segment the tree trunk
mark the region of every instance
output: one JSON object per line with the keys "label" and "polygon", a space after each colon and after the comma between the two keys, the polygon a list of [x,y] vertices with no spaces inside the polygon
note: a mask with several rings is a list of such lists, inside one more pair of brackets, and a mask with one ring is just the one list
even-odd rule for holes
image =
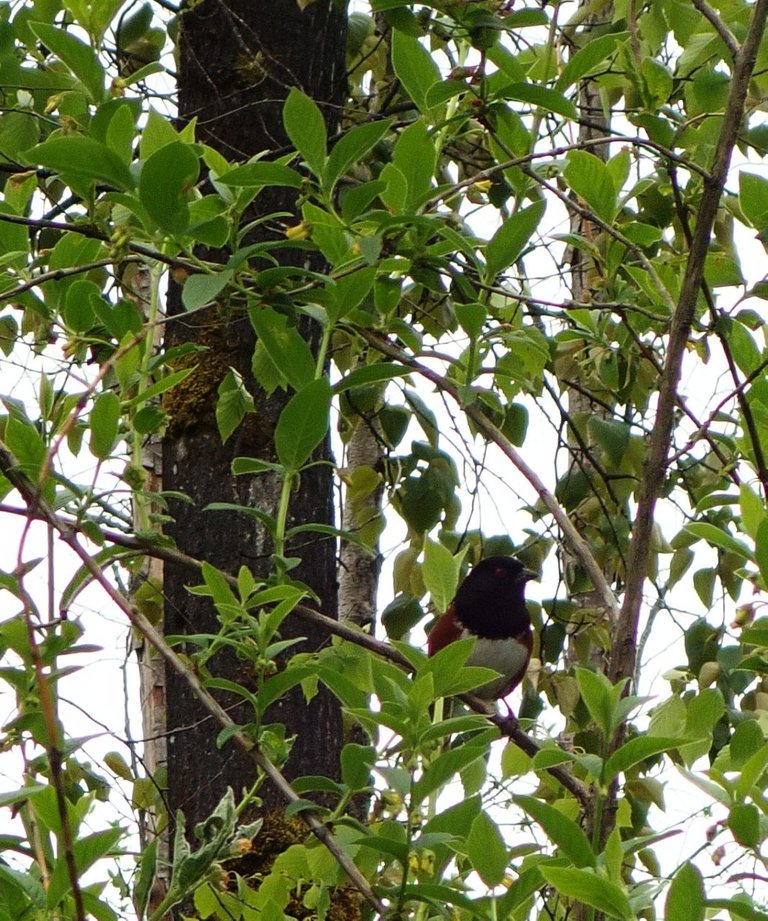
{"label": "tree trunk", "polygon": [[[334,131],[345,96],[344,58],[346,13],[330,0],[317,0],[302,11],[295,0],[203,0],[184,9],[179,20],[179,116],[182,124],[197,118],[197,139],[219,150],[229,160],[243,160],[261,151],[276,151],[288,144],[282,125],[282,104],[291,86],[298,86],[323,107],[330,131]],[[231,367],[237,370],[251,393],[259,391],[250,369],[255,338],[243,303],[220,303],[191,315],[182,313],[178,287],[171,285],[168,312],[176,318],[168,324],[166,349],[191,340],[207,348],[194,356],[195,371],[165,404],[171,418],[163,447],[164,489],[184,493],[192,502],[173,501],[169,510],[174,520],[166,530],[183,551],[234,574],[244,564],[260,577],[268,574],[272,549],[268,535],[250,515],[203,511],[210,502],[234,502],[275,515],[280,484],[276,476],[234,477],[230,468],[233,457],[252,456],[274,461],[273,431],[287,396],[256,397],[257,408],[223,445],[215,421],[217,388]],[[169,809],[183,809],[189,829],[209,815],[228,786],[237,793],[254,782],[253,764],[231,745],[216,746],[218,727],[208,720],[187,685],[172,671],[167,673]],[[286,736],[297,736],[285,772],[290,777],[305,774],[338,775],[338,755],[342,743],[340,711],[334,698],[323,690],[306,706],[300,689],[275,703],[270,719],[286,725]],[[217,632],[217,616],[209,599],[189,594],[190,572],[177,566],[165,565],[165,630],[168,634]],[[318,595],[323,613],[336,616],[336,544],[329,538],[318,538],[293,549],[303,562],[290,574],[309,585]],[[325,464],[305,472],[291,503],[290,523],[333,522],[332,470]],[[230,654],[220,654],[211,662],[217,676],[249,684],[243,663]],[[304,649],[316,649],[328,637],[288,618],[281,635],[308,637]],[[291,198],[263,195],[257,201],[260,215],[294,207]],[[273,790],[262,790],[265,812],[280,804]],[[318,452],[316,459],[330,457],[327,443]],[[235,702],[221,695],[222,703],[230,708]]]}

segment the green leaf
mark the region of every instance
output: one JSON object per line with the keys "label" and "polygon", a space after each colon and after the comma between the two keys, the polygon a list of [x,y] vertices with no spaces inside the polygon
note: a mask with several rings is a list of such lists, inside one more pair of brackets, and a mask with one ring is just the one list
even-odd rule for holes
{"label": "green leaf", "polygon": [[[59,609],[63,612],[68,611],[77,596],[87,585],[91,583],[94,577],[88,565],[82,564],[63,590],[59,604]],[[127,556],[125,549],[115,546],[108,546],[89,556],[89,563],[97,563],[100,567],[107,568],[109,564]]]}
{"label": "green leaf", "polygon": [[292,143],[303,157],[309,167],[318,179],[323,178],[326,157],[327,141],[326,125],[322,114],[316,103],[296,87],[292,87],[284,105],[283,120],[286,131]]}
{"label": "green leaf", "polygon": [[[765,746],[753,754],[743,765],[735,785],[735,791],[737,796],[744,797],[753,794],[752,788],[761,778],[768,764],[768,746]],[[762,789],[759,794],[762,796]]]}
{"label": "green leaf", "polygon": [[748,719],[736,726],[729,745],[731,764],[731,769],[738,770],[744,766],[750,758],[763,748],[765,742],[764,735],[759,723],[756,719]]}
{"label": "green leaf", "polygon": [[742,212],[752,227],[759,231],[768,230],[768,180],[762,176],[745,172],[741,172],[739,176],[739,205]]}
{"label": "green leaf", "polygon": [[758,527],[755,539],[755,559],[760,571],[761,576],[765,585],[768,586],[768,517],[762,521]]}
{"label": "green leaf", "polygon": [[367,297],[371,290],[375,279],[376,271],[375,266],[369,266],[342,276],[336,280],[335,284],[331,290],[335,300],[335,311],[332,306],[329,310],[332,316],[332,322],[336,322],[359,305]]}
{"label": "green leaf", "polygon": [[329,263],[334,266],[348,261],[351,242],[344,224],[333,214],[306,201],[302,207],[302,214],[305,222],[309,225],[312,239]]}
{"label": "green leaf", "polygon": [[[108,147],[116,153],[126,165],[130,165],[133,158],[133,153],[136,131],[136,113],[133,106],[123,100],[114,100],[117,105],[111,110],[105,136],[98,139],[105,141]],[[102,112],[107,106],[101,106]]]}
{"label": "green leaf", "polygon": [[586,203],[596,216],[606,222],[613,221],[618,206],[617,191],[605,163],[593,154],[586,151],[574,150],[568,154],[563,176],[569,187]]}
{"label": "green leaf", "polygon": [[[707,254],[704,269],[704,278],[709,287],[725,287],[743,285],[745,281],[738,262],[735,258],[724,252],[715,251]],[[735,324],[734,334],[738,335],[739,324]],[[751,337],[743,330],[743,334],[748,341]]]}
{"label": "green leaf", "polygon": [[408,182],[400,170],[391,163],[387,163],[382,170],[380,176],[381,181],[386,182],[386,186],[380,193],[381,200],[393,213],[398,213],[404,210],[408,195]]}
{"label": "green leaf", "polygon": [[605,765],[605,783],[609,783],[621,773],[626,771],[631,767],[657,754],[677,748],[682,743],[680,738],[675,739],[650,736],[639,736],[628,741],[610,756]]}
{"label": "green leaf", "polygon": [[[20,254],[12,263],[19,268],[25,265],[29,248],[29,230],[21,224],[13,224],[0,219],[0,251],[3,257],[3,264],[6,268],[11,262],[9,256],[12,252]],[[0,215],[6,214],[18,216],[14,210],[4,203],[0,201]]]}
{"label": "green leaf", "polygon": [[737,803],[731,809],[728,820],[728,827],[738,844],[746,848],[757,848],[761,841],[760,812],[753,803]]}
{"label": "green leaf", "polygon": [[392,123],[392,119],[384,119],[356,126],[347,131],[339,141],[333,147],[328,157],[323,177],[323,189],[327,195],[331,194],[338,180],[346,173],[350,166],[362,159],[381,139],[388,131]]}
{"label": "green leaf", "polygon": [[25,162],[31,165],[38,165],[74,179],[97,183],[104,183],[122,191],[132,189],[133,180],[127,166],[118,155],[104,144],[91,138],[77,135],[67,135],[48,139],[25,153],[23,158]]}
{"label": "green leaf", "polygon": [[711,733],[713,728],[723,715],[725,711],[725,702],[721,692],[716,688],[706,688],[688,702],[686,720],[686,733],[691,737],[697,739],[703,738],[707,739],[711,737]]}
{"label": "green leaf", "polygon": [[613,727],[613,706],[611,693],[612,687],[608,681],[603,675],[584,668],[576,667],[575,672],[580,694],[592,718],[600,730],[605,736],[609,735]]}
{"label": "green leaf", "polygon": [[105,74],[102,66],[93,50],[74,35],[59,27],[40,22],[30,24],[30,28],[43,44],[58,57],[86,88],[92,102],[98,103],[103,100],[105,92]]}
{"label": "green leaf", "polygon": [[433,58],[419,40],[398,31],[393,31],[391,43],[391,56],[394,72],[420,112],[427,113],[431,110],[427,101],[427,95],[431,87],[442,79]]}
{"label": "green leaf", "polygon": [[134,885],[132,895],[137,915],[143,917],[155,878],[157,865],[157,851],[159,843],[159,838],[155,838],[146,847],[140,857],[138,871],[138,877]]}
{"label": "green leaf", "polygon": [[38,478],[47,454],[46,445],[36,427],[26,420],[22,420],[15,415],[11,415],[5,424],[4,440],[16,459],[21,470],[34,481]]}
{"label": "green leaf", "polygon": [[465,663],[472,650],[475,640],[471,637],[450,643],[426,661],[422,669],[431,674],[435,697],[464,693],[475,689],[485,683],[495,679],[499,676],[493,669],[478,667],[466,667]]}
{"label": "green leaf", "polygon": [[102,393],[96,398],[89,418],[90,440],[89,446],[92,454],[100,460],[104,460],[109,457],[116,443],[121,415],[121,406],[119,398],[113,391],[107,391]]}
{"label": "green leaf", "polygon": [[456,317],[464,332],[472,339],[476,339],[481,334],[487,315],[487,311],[484,305],[477,303],[455,304]]}
{"label": "green leaf", "polygon": [[733,537],[722,529],[708,522],[695,522],[684,526],[683,531],[698,539],[704,540],[711,545],[733,553],[745,560],[752,561],[754,556],[747,545]]}
{"label": "green leaf", "polygon": [[249,188],[253,187],[276,186],[300,188],[303,180],[301,174],[282,164],[266,161],[257,161],[235,168],[219,177],[217,181],[227,185]]}
{"label": "green leaf", "polygon": [[402,131],[393,151],[392,164],[406,180],[407,194],[402,204],[404,210],[414,210],[432,193],[434,176],[437,160],[437,153],[434,140],[423,121],[416,121]]}
{"label": "green leaf", "polygon": [[177,371],[167,374],[150,386],[142,390],[132,399],[126,403],[127,406],[136,407],[166,392],[179,384],[195,371],[195,367],[187,367]]}
{"label": "green leaf", "polygon": [[768,921],[768,913],[755,906],[750,898],[742,893],[734,899],[707,899],[706,904],[707,908],[724,911],[728,911],[732,917],[742,918],[746,921]]}
{"label": "green leaf", "polygon": [[189,225],[189,207],[187,201],[187,194],[197,181],[199,170],[199,159],[191,146],[180,141],[176,141],[159,149],[143,164],[139,184],[139,196],[145,209],[160,228],[176,235],[182,235]]}
{"label": "green leaf", "polygon": [[424,617],[424,612],[416,597],[407,593],[402,593],[397,595],[384,609],[381,613],[380,619],[389,640],[400,640]]}
{"label": "green leaf", "polygon": [[231,368],[218,387],[218,399],[215,412],[217,425],[222,442],[225,443],[241,422],[246,413],[255,411],[255,404],[252,396],[246,389],[241,375]]}
{"label": "green leaf", "polygon": [[256,306],[249,310],[249,317],[259,339],[275,366],[295,390],[300,390],[314,379],[315,372],[315,361],[309,345],[285,315],[278,313],[271,308]]}
{"label": "green leaf", "polygon": [[139,148],[140,159],[146,161],[154,153],[162,147],[166,145],[180,140],[180,136],[169,120],[160,114],[154,109],[150,108],[141,136]]}
{"label": "green leaf", "polygon": [[459,571],[463,554],[455,559],[446,546],[427,538],[424,549],[424,561],[422,567],[422,577],[436,610],[445,611],[455,595],[459,575]]}
{"label": "green leaf", "polygon": [[332,392],[329,382],[324,377],[311,382],[292,397],[282,412],[275,431],[275,447],[279,461],[290,472],[297,472],[309,459],[314,450],[327,435],[329,424],[329,416]]}
{"label": "green leaf", "polygon": [[280,465],[263,460],[259,458],[247,457],[236,457],[232,463],[231,468],[234,475],[252,475],[267,472],[281,472],[284,468]]}
{"label": "green leaf", "polygon": [[[78,875],[82,874],[100,858],[104,856],[112,849],[123,834],[123,830],[119,828],[109,828],[84,837],[79,837],[73,843],[73,853]],[[61,900],[71,889],[72,882],[66,860],[62,858],[56,862],[49,884],[47,892],[47,904],[50,910],[55,908]]]}
{"label": "green leaf", "polygon": [[566,897],[593,907],[611,917],[631,921],[635,917],[625,891],[615,883],[598,876],[590,869],[579,869],[561,868],[543,865],[539,868],[542,875],[558,892]]}
{"label": "green leaf", "polygon": [[541,200],[509,217],[496,232],[488,244],[486,250],[486,278],[489,283],[493,282],[497,275],[515,262],[542,219],[547,204]]}
{"label": "green leaf", "polygon": [[466,843],[468,856],[475,870],[486,885],[492,887],[499,885],[504,879],[508,865],[508,850],[497,824],[484,812],[480,812],[473,820]]}
{"label": "green leaf", "polygon": [[560,91],[564,90],[578,82],[592,71],[598,68],[602,70],[607,69],[608,63],[617,49],[617,45],[625,40],[628,34],[624,32],[618,32],[595,37],[589,37],[586,44],[575,53],[566,64],[556,84],[556,89]]}
{"label": "green leaf", "polygon": [[574,104],[558,91],[547,87],[529,83],[514,83],[504,87],[504,96],[508,99],[527,102],[546,111],[562,115],[566,118],[573,119],[577,118],[577,112]]}
{"label": "green leaf", "polygon": [[230,269],[226,269],[219,272],[208,274],[195,274],[190,276],[185,280],[182,290],[182,302],[187,311],[197,310],[213,302],[218,295],[224,290],[232,279],[234,272]]}
{"label": "green leaf", "polygon": [[421,803],[434,792],[443,786],[474,762],[485,757],[486,753],[486,744],[476,744],[473,739],[472,744],[467,743],[438,755],[426,768],[423,775],[413,786],[413,802],[415,806]]}
{"label": "green leaf", "polygon": [[412,371],[408,368],[384,362],[378,362],[355,369],[341,379],[334,387],[334,393],[338,394],[354,388],[387,381],[406,376]]}
{"label": "green leaf", "polygon": [[544,801],[531,796],[520,795],[515,797],[515,802],[534,819],[550,839],[576,867],[595,867],[596,857],[586,835],[580,826],[562,812]]}
{"label": "green leaf", "polygon": [[652,57],[645,57],[641,64],[641,72],[648,94],[651,98],[655,107],[659,108],[665,105],[674,88],[674,82],[672,73],[662,62]]}
{"label": "green leaf", "polygon": [[377,757],[376,749],[372,746],[368,746],[350,742],[345,745],[341,753],[341,765],[342,781],[353,791],[363,790],[370,786],[372,781],[371,773]]}
{"label": "green leaf", "polygon": [[704,921],[705,915],[705,893],[703,881],[699,870],[690,862],[686,862],[680,868],[673,879],[668,892],[665,907],[665,921]]}
{"label": "green leaf", "polygon": [[622,461],[630,440],[630,426],[625,422],[592,416],[588,422],[589,432],[614,466],[618,466]]}

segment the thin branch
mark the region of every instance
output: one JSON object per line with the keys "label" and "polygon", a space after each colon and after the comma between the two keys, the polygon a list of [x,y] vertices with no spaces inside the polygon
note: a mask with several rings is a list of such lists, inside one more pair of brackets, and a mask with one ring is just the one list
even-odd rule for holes
{"label": "thin branch", "polygon": [[551,160],[564,155],[573,150],[582,150],[617,143],[630,144],[638,148],[651,150],[697,174],[706,180],[709,176],[702,167],[668,148],[644,138],[615,133],[608,136],[589,139],[549,149],[545,151],[531,153],[521,157],[512,157],[508,160],[475,173],[470,177],[454,184],[448,188],[441,191],[426,201],[423,207],[426,211],[440,203],[453,197],[464,189],[470,187],[480,181],[491,179],[509,169],[517,167],[522,168],[529,166],[537,160]]}
{"label": "thin branch", "polygon": [[627,248],[629,252],[633,253],[649,276],[671,313],[674,309],[674,300],[668,289],[664,284],[652,261],[638,244],[634,243],[617,229],[613,224],[604,220],[588,207],[584,206],[572,196],[560,189],[556,184],[545,179],[529,168],[521,168],[526,175],[560,200],[569,212],[573,212],[577,214],[583,219],[593,224]]}
{"label": "thin branch", "polygon": [[618,602],[589,546],[572,523],[557,500],[537,474],[527,463],[498,427],[494,425],[476,404],[464,404],[455,385],[447,378],[415,360],[390,340],[370,330],[356,329],[355,331],[379,351],[429,380],[442,392],[450,396],[483,434],[501,450],[535,490],[543,504],[553,516],[575,556],[580,560],[600,597],[602,603],[613,618],[618,617],[619,611]]}
{"label": "thin branch", "polygon": [[[743,416],[745,425],[754,455],[755,465],[764,495],[768,495],[768,470],[756,421],[750,404],[745,393],[746,383],[739,380],[739,370],[733,355],[729,340],[721,328],[719,321],[720,317],[718,313],[712,292],[705,278],[702,278],[701,289],[707,305],[711,320],[711,327],[721,346],[735,389],[733,393]],[[692,235],[687,210],[684,206],[675,170],[671,168],[670,173],[678,215],[686,242],[690,249]],[[749,379],[760,376],[764,363],[762,363]]]}
{"label": "thin branch", "polygon": [[[88,272],[98,268],[106,268],[114,265],[114,259],[109,258],[73,267],[66,267],[42,273],[27,281],[21,283],[12,289],[0,292],[0,302],[14,299],[24,292],[34,288],[49,281],[57,281],[64,278]],[[124,262],[139,261],[139,256],[125,257]]]}
{"label": "thin branch", "polygon": [[739,54],[740,48],[738,41],[728,27],[720,17],[715,9],[705,0],[691,0],[693,6],[707,19],[726,46],[732,57],[735,60]]}
{"label": "thin branch", "polygon": [[[0,222],[10,223],[36,229],[47,229],[65,232],[77,233],[90,239],[96,239],[105,243],[109,242],[108,236],[92,225],[39,219],[4,213],[0,213]],[[199,272],[200,264],[180,256],[169,256],[144,245],[128,242],[126,249],[138,255],[174,267],[182,267],[187,268],[194,272]]]}
{"label": "thin branch", "polygon": [[741,126],[748,89],[768,14],[768,0],[756,0],[747,37],[735,60],[729,94],[710,178],[704,180],[704,187],[686,269],[677,306],[672,318],[666,359],[663,371],[657,410],[638,496],[638,507],[629,550],[625,594],[609,662],[608,675],[614,682],[634,673],[637,636],[655,506],[664,486],[673,429],[683,357],[687,346],[714,222],[726,181],[732,153]]}
{"label": "thin branch", "polygon": [[[697,422],[692,415],[688,414],[698,427],[685,444],[675,454],[670,457],[670,462],[673,463],[689,452],[700,438],[710,438],[710,446],[714,449],[715,443],[708,434],[711,426],[723,408],[735,398],[738,399],[752,382],[763,376],[768,366],[768,357],[760,362],[756,368],[735,387],[733,391],[728,392],[713,408],[704,422]],[[765,494],[768,495],[768,485],[762,475],[760,481],[764,483]],[[724,456],[720,453],[717,458],[724,460]],[[740,481],[738,477],[734,480],[738,485]]]}
{"label": "thin branch", "polygon": [[[35,610],[34,603],[22,585],[21,593],[24,604],[24,616],[30,652],[34,667],[41,713],[48,739],[45,748],[50,770],[51,780],[55,793],[61,832],[60,846],[63,853],[73,897],[77,921],[86,921],[83,898],[74,851],[74,842],[72,826],[65,788],[65,782],[63,770],[63,747],[55,700],[49,683],[55,679],[46,675],[40,648],[35,634],[36,626],[33,622],[32,615]],[[45,873],[45,864],[40,867],[41,873]]]}

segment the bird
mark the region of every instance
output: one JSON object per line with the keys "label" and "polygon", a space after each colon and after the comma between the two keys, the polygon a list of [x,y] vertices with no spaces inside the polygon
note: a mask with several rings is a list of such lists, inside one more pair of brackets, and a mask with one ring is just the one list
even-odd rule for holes
{"label": "bird", "polygon": [[502,699],[521,683],[526,673],[532,650],[533,640],[530,615],[525,602],[525,584],[538,576],[512,557],[491,556],[480,560],[461,583],[452,602],[436,622],[427,637],[427,655],[432,656],[452,642],[467,637],[476,637],[476,643],[465,664],[491,668],[500,673],[499,677],[490,681],[472,692],[485,701]]}

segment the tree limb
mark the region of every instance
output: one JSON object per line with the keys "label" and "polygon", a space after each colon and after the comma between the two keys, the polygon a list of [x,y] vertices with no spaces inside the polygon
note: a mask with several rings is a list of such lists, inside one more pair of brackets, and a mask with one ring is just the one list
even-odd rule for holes
{"label": "tree limb", "polygon": [[608,669],[608,677],[615,682],[634,673],[637,635],[655,506],[663,488],[668,462],[683,356],[687,345],[715,219],[727,177],[732,153],[741,126],[748,89],[768,14],[768,0],[757,0],[747,36],[735,59],[723,123],[709,178],[704,178],[704,188],[677,306],[672,318],[655,422],[650,437],[644,472],[638,492],[638,506],[629,551],[624,600],[618,621]]}

